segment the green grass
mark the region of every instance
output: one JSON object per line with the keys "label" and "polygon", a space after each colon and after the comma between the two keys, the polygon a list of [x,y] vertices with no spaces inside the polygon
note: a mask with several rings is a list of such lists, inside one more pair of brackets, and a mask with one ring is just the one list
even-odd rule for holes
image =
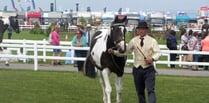
{"label": "green grass", "polygon": [[[18,34],[14,32],[13,31],[12,38],[13,39],[17,39],[24,40],[22,39],[31,40],[41,40],[45,39],[48,40],[48,36],[45,32],[45,34],[30,34],[30,31],[26,30],[22,31]],[[75,33],[73,32],[60,32],[60,39],[61,41],[65,41],[65,34],[68,34],[68,40],[71,41]],[[4,39],[7,39],[8,37],[7,32],[5,32],[4,35]]]}
{"label": "green grass", "polygon": [[[44,34],[30,34],[30,31],[29,30],[25,30],[23,31],[22,31],[18,34],[14,32],[13,31],[12,38],[13,39],[18,39],[23,40],[21,39],[32,40],[39,40],[48,39],[48,35],[46,33]],[[75,32],[60,32],[60,39],[61,41],[65,41],[65,34],[68,34],[68,39],[70,42],[75,34]],[[166,40],[165,42],[165,34],[152,34],[152,36],[158,40],[159,44],[165,44]],[[131,33],[127,32],[126,37],[126,42],[128,43],[131,39]],[[7,33],[6,31],[4,34],[4,39],[7,39],[8,38]]]}
{"label": "green grass", "polygon": [[[8,70],[2,69],[4,70],[0,70],[0,103],[102,103],[102,92],[98,77],[95,79],[90,79],[84,76],[79,72],[73,72],[41,71],[17,70]],[[208,94],[209,96],[209,81],[208,77],[201,77],[179,76],[175,76],[157,75],[156,84],[157,103],[209,103]],[[123,80],[123,92],[122,99],[123,103],[137,103],[137,99],[132,76],[131,74],[125,74]],[[114,79],[115,75],[111,75],[111,83],[113,87],[112,98],[112,102],[114,103],[116,102],[115,95]]]}

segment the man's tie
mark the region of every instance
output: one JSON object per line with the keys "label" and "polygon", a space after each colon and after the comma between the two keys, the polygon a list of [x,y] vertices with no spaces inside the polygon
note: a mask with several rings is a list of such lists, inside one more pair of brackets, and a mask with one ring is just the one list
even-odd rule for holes
{"label": "man's tie", "polygon": [[140,38],[141,40],[140,44],[141,46],[142,48],[144,44],[144,41],[143,43],[144,38]]}

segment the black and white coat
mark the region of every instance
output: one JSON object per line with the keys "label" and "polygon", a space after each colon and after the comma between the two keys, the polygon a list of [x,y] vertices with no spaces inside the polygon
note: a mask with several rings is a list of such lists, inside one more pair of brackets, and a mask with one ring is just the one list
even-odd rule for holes
{"label": "black and white coat", "polygon": [[[122,77],[124,73],[124,68],[126,61],[126,57],[118,57],[112,54],[109,54],[107,50],[110,48],[115,47],[115,42],[112,40],[111,35],[111,28],[105,28],[107,29],[102,29],[96,32],[92,39],[89,53],[88,54],[84,68],[84,71],[87,76],[94,77],[96,76],[94,67],[96,67],[98,70],[99,68],[98,73],[100,77],[100,82],[102,86],[103,92],[103,99],[104,103],[111,103],[110,96],[112,90],[109,79],[109,76],[111,72],[115,73],[117,75],[116,78],[116,83],[117,98],[116,96],[117,103],[120,103],[121,101],[122,83]],[[125,41],[120,41],[123,43],[118,43],[122,46],[125,46],[123,45]],[[123,31],[124,27],[121,31],[122,33]]]}

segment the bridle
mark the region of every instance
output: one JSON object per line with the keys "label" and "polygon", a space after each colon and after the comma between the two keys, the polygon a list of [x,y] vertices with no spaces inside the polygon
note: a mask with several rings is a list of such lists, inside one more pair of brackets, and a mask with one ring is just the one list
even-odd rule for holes
{"label": "bridle", "polygon": [[[126,50],[125,38],[126,28],[125,27],[125,23],[114,23],[116,24],[112,24],[111,28],[113,28],[113,29],[118,26],[120,26],[117,28],[122,29],[119,27],[123,27],[123,31],[121,31],[121,32],[123,36],[124,37],[119,38],[121,39],[115,40],[113,41],[114,45],[113,49],[114,47],[115,49],[118,48],[119,45],[118,44],[122,41],[124,41],[124,47]],[[111,37],[113,37],[114,34],[112,32],[114,30],[111,30]]]}

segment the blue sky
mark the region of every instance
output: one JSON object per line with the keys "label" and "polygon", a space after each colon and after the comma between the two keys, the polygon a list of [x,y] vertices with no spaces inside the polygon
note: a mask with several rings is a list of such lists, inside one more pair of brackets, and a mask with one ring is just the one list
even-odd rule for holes
{"label": "blue sky", "polygon": [[[116,11],[120,8],[124,8],[123,9],[124,12],[128,7],[130,11],[138,11],[142,10],[143,11],[147,10],[158,11],[195,11],[201,7],[202,6],[208,6],[209,8],[209,0],[39,0],[35,0],[36,6],[37,11],[40,6],[43,10],[48,11],[50,10],[50,3],[54,3],[56,1],[57,5],[57,10],[62,10],[71,9],[75,10],[76,5],[74,4],[79,3],[79,6],[80,10],[86,10],[87,7],[90,6],[93,12],[94,11],[102,11],[104,7],[107,7],[107,10],[110,11]],[[12,7],[11,0],[0,0],[0,7],[1,11],[3,9],[5,5],[7,5],[9,10],[12,10]],[[30,2],[23,2],[28,0],[20,0],[22,2],[18,3],[17,1],[19,0],[13,0],[15,1],[16,8],[17,6],[18,10],[21,4],[26,10],[26,8],[29,4],[30,5],[32,6]]]}

